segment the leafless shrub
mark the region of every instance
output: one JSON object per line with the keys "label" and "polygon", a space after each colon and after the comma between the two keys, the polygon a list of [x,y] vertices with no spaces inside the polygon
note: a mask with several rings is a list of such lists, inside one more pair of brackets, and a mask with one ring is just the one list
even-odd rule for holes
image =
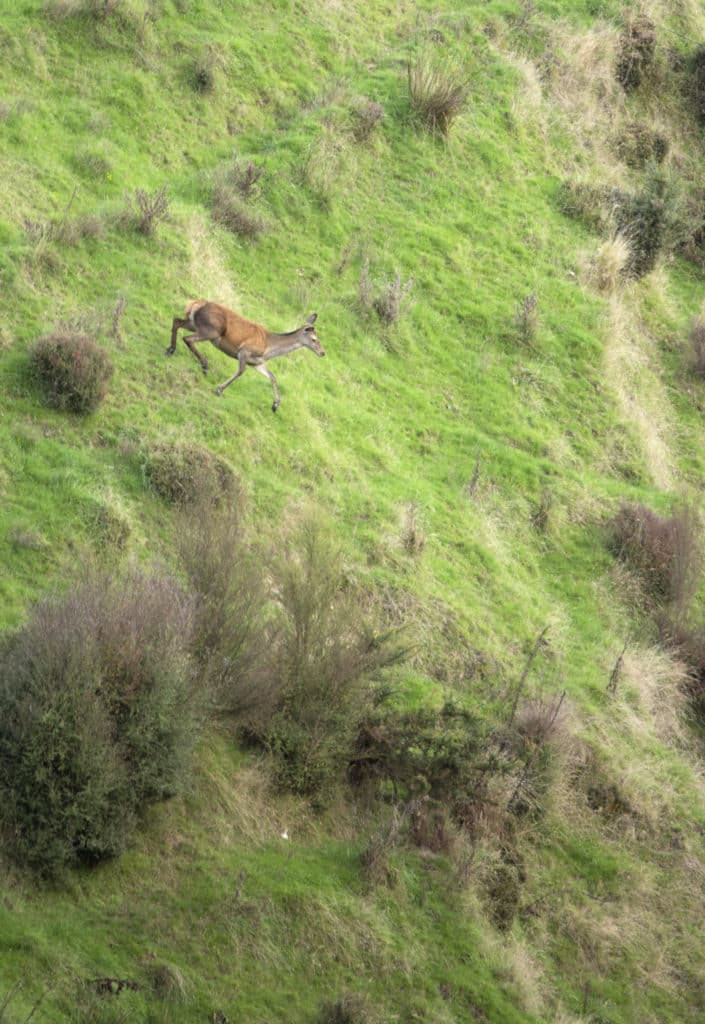
{"label": "leafless shrub", "polygon": [[123,220],[131,224],[140,232],[149,237],[154,236],[159,222],[166,218],[169,208],[168,185],[164,185],[152,194],[140,188],[136,188],[132,195],[126,195],[126,205]]}
{"label": "leafless shrub", "polygon": [[418,508],[414,503],[410,503],[405,509],[401,533],[401,540],[403,548],[408,554],[416,556],[420,555],[423,551],[426,543],[426,536],[421,524],[419,515]]}
{"label": "leafless shrub", "polygon": [[422,55],[413,62],[409,62],[407,69],[408,93],[412,112],[426,129],[447,135],[453,122],[460,115],[466,104],[469,92],[464,72],[459,68],[447,63],[443,65]]}
{"label": "leafless shrub", "polygon": [[241,160],[234,156],[232,164],[229,171],[229,177],[232,182],[241,195],[245,198],[252,196],[256,191],[257,184],[263,176],[265,172],[264,166],[255,164],[254,162]]}
{"label": "leafless shrub", "polygon": [[368,142],[381,124],[384,117],[384,109],[382,105],[370,100],[362,100],[353,110],[353,134],[356,141],[360,143]]}
{"label": "leafless shrub", "polygon": [[379,318],[383,323],[391,325],[401,318],[407,307],[414,282],[410,277],[406,282],[402,282],[400,272],[396,272],[393,278],[384,278],[376,284],[372,282],[369,272],[369,260],[365,259],[362,265],[358,288],[358,298],[361,308],[366,311],[374,310]]}
{"label": "leafless shrub", "polygon": [[643,505],[624,503],[611,523],[613,548],[618,557],[627,563],[640,578],[648,594],[658,603],[668,605],[677,618],[684,619],[689,609],[701,578],[703,554],[698,523],[694,511],[685,505],[668,517],[660,516]]}
{"label": "leafless shrub", "polygon": [[217,712],[232,717],[240,727],[270,719],[281,692],[281,682],[276,673],[271,673],[268,655],[275,640],[275,629],[267,610],[267,595],[261,561],[248,543],[244,526],[244,499],[238,484],[234,482],[226,503],[215,504],[207,493],[190,507],[183,510],[176,523],[177,548],[186,572],[194,602],[194,649],[203,682],[210,692]]}
{"label": "leafless shrub", "polygon": [[103,237],[105,230],[104,220],[97,214],[84,214],[63,223],[54,236],[56,240],[67,246],[77,245],[82,241],[88,239],[94,240]]}
{"label": "leafless shrub", "polygon": [[533,345],[536,339],[539,318],[538,299],[535,294],[529,294],[517,304],[514,321],[518,339],[522,345],[529,346]]}
{"label": "leafless shrub", "polygon": [[216,184],[213,190],[211,201],[211,208],[214,220],[228,230],[241,237],[250,240],[254,240],[267,230],[268,225],[262,216],[250,208],[233,186],[221,182]]}
{"label": "leafless shrub", "polygon": [[636,14],[628,20],[621,33],[616,71],[616,78],[627,92],[637,89],[654,64],[656,47],[656,29],[654,23],[644,14]]}
{"label": "leafless shrub", "polygon": [[124,339],[122,334],[121,323],[123,317],[127,306],[127,298],[124,296],[119,296],[115,305],[112,316],[111,332],[113,340],[115,341],[119,348],[124,348]]}

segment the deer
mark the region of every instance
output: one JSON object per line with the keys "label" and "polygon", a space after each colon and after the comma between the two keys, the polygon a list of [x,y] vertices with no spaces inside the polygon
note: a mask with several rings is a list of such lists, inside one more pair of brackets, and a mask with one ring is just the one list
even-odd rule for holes
{"label": "deer", "polygon": [[216,389],[217,396],[221,397],[225,389],[242,375],[248,366],[252,366],[272,383],[274,395],[272,410],[275,414],[281,401],[276,379],[265,365],[268,360],[288,354],[304,346],[322,358],[325,353],[315,333],[314,324],[317,318],[316,312],[310,315],[303,326],[291,332],[282,334],[273,333],[258,323],[248,320],[222,304],[204,300],[192,300],[187,303],[184,318],[174,317],[171,334],[171,343],[165,354],[172,356],[176,349],[177,332],[181,329],[189,329],[194,332],[182,336],[183,341],[199,362],[205,375],[208,371],[208,361],[194,346],[203,341],[209,341],[222,352],[238,361],[238,371]]}

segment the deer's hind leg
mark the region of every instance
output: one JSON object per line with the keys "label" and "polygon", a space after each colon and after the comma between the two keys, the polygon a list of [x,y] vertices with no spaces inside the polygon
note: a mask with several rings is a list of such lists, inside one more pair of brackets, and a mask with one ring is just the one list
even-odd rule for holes
{"label": "deer's hind leg", "polygon": [[274,395],[274,401],[272,406],[272,410],[275,414],[280,404],[280,397],[276,380],[273,374],[266,367],[263,363],[255,365],[255,369],[269,380],[272,384]]}

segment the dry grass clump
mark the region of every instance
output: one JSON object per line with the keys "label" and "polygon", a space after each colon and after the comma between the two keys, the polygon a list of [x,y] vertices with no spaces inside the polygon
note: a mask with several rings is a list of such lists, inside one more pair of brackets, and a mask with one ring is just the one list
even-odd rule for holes
{"label": "dry grass clump", "polygon": [[443,64],[422,54],[407,65],[407,77],[409,101],[412,113],[427,130],[436,131],[443,135],[447,135],[453,123],[462,112],[466,105],[469,93],[469,88],[464,70],[447,62]]}
{"label": "dry grass clump", "polygon": [[594,256],[589,260],[585,269],[585,278],[588,284],[602,294],[607,295],[615,293],[624,284],[632,258],[630,243],[623,234],[619,233],[612,238],[602,243],[598,248]]}
{"label": "dry grass clump", "polygon": [[600,232],[608,226],[613,205],[623,199],[623,193],[605,186],[599,186],[570,180],[563,182],[559,191],[558,200],[559,207],[564,214],[579,220],[588,227]]}
{"label": "dry grass clump", "polygon": [[415,503],[410,503],[404,510],[401,532],[401,541],[403,549],[410,555],[419,556],[424,550],[426,543],[426,535],[421,522],[418,508]]}
{"label": "dry grass clump", "polygon": [[313,192],[324,207],[331,202],[339,189],[345,172],[349,173],[353,158],[353,149],[350,145],[349,138],[344,137],[333,125],[324,125],[322,130],[311,146],[307,156],[304,168],[304,181]]}
{"label": "dry grass clump", "polygon": [[188,80],[195,91],[203,95],[209,94],[215,90],[218,79],[218,74],[226,68],[226,60],[222,51],[219,47],[208,44],[198,52],[191,62],[188,72]]}
{"label": "dry grass clump", "polygon": [[621,33],[616,68],[616,77],[627,93],[638,88],[646,76],[652,69],[655,61],[656,43],[656,29],[652,20],[642,12],[634,15],[628,20]]}
{"label": "dry grass clump", "polygon": [[53,333],[37,340],[30,349],[31,370],[45,393],[48,403],[58,408],[85,415],[95,410],[107,393],[108,383],[113,373],[113,366],[105,350],[99,346],[91,334],[60,328]]}

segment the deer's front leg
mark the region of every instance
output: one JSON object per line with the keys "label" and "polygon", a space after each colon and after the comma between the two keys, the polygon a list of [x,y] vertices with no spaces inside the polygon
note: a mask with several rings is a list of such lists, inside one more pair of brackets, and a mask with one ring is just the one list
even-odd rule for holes
{"label": "deer's front leg", "polygon": [[173,355],[176,347],[177,331],[182,328],[189,326],[189,321],[179,318],[175,318],[173,321],[171,335],[171,343],[169,347],[166,351],[166,354],[170,356]]}
{"label": "deer's front leg", "polygon": [[264,364],[259,364],[254,368],[264,376],[268,378],[272,384],[274,395],[274,401],[272,406],[272,410],[275,414],[280,404],[280,397],[276,380],[273,374],[268,370]]}
{"label": "deer's front leg", "polygon": [[228,379],[216,389],[216,393],[219,398],[225,389],[245,372],[247,365],[247,355],[242,351],[238,356],[239,367],[238,372]]}

